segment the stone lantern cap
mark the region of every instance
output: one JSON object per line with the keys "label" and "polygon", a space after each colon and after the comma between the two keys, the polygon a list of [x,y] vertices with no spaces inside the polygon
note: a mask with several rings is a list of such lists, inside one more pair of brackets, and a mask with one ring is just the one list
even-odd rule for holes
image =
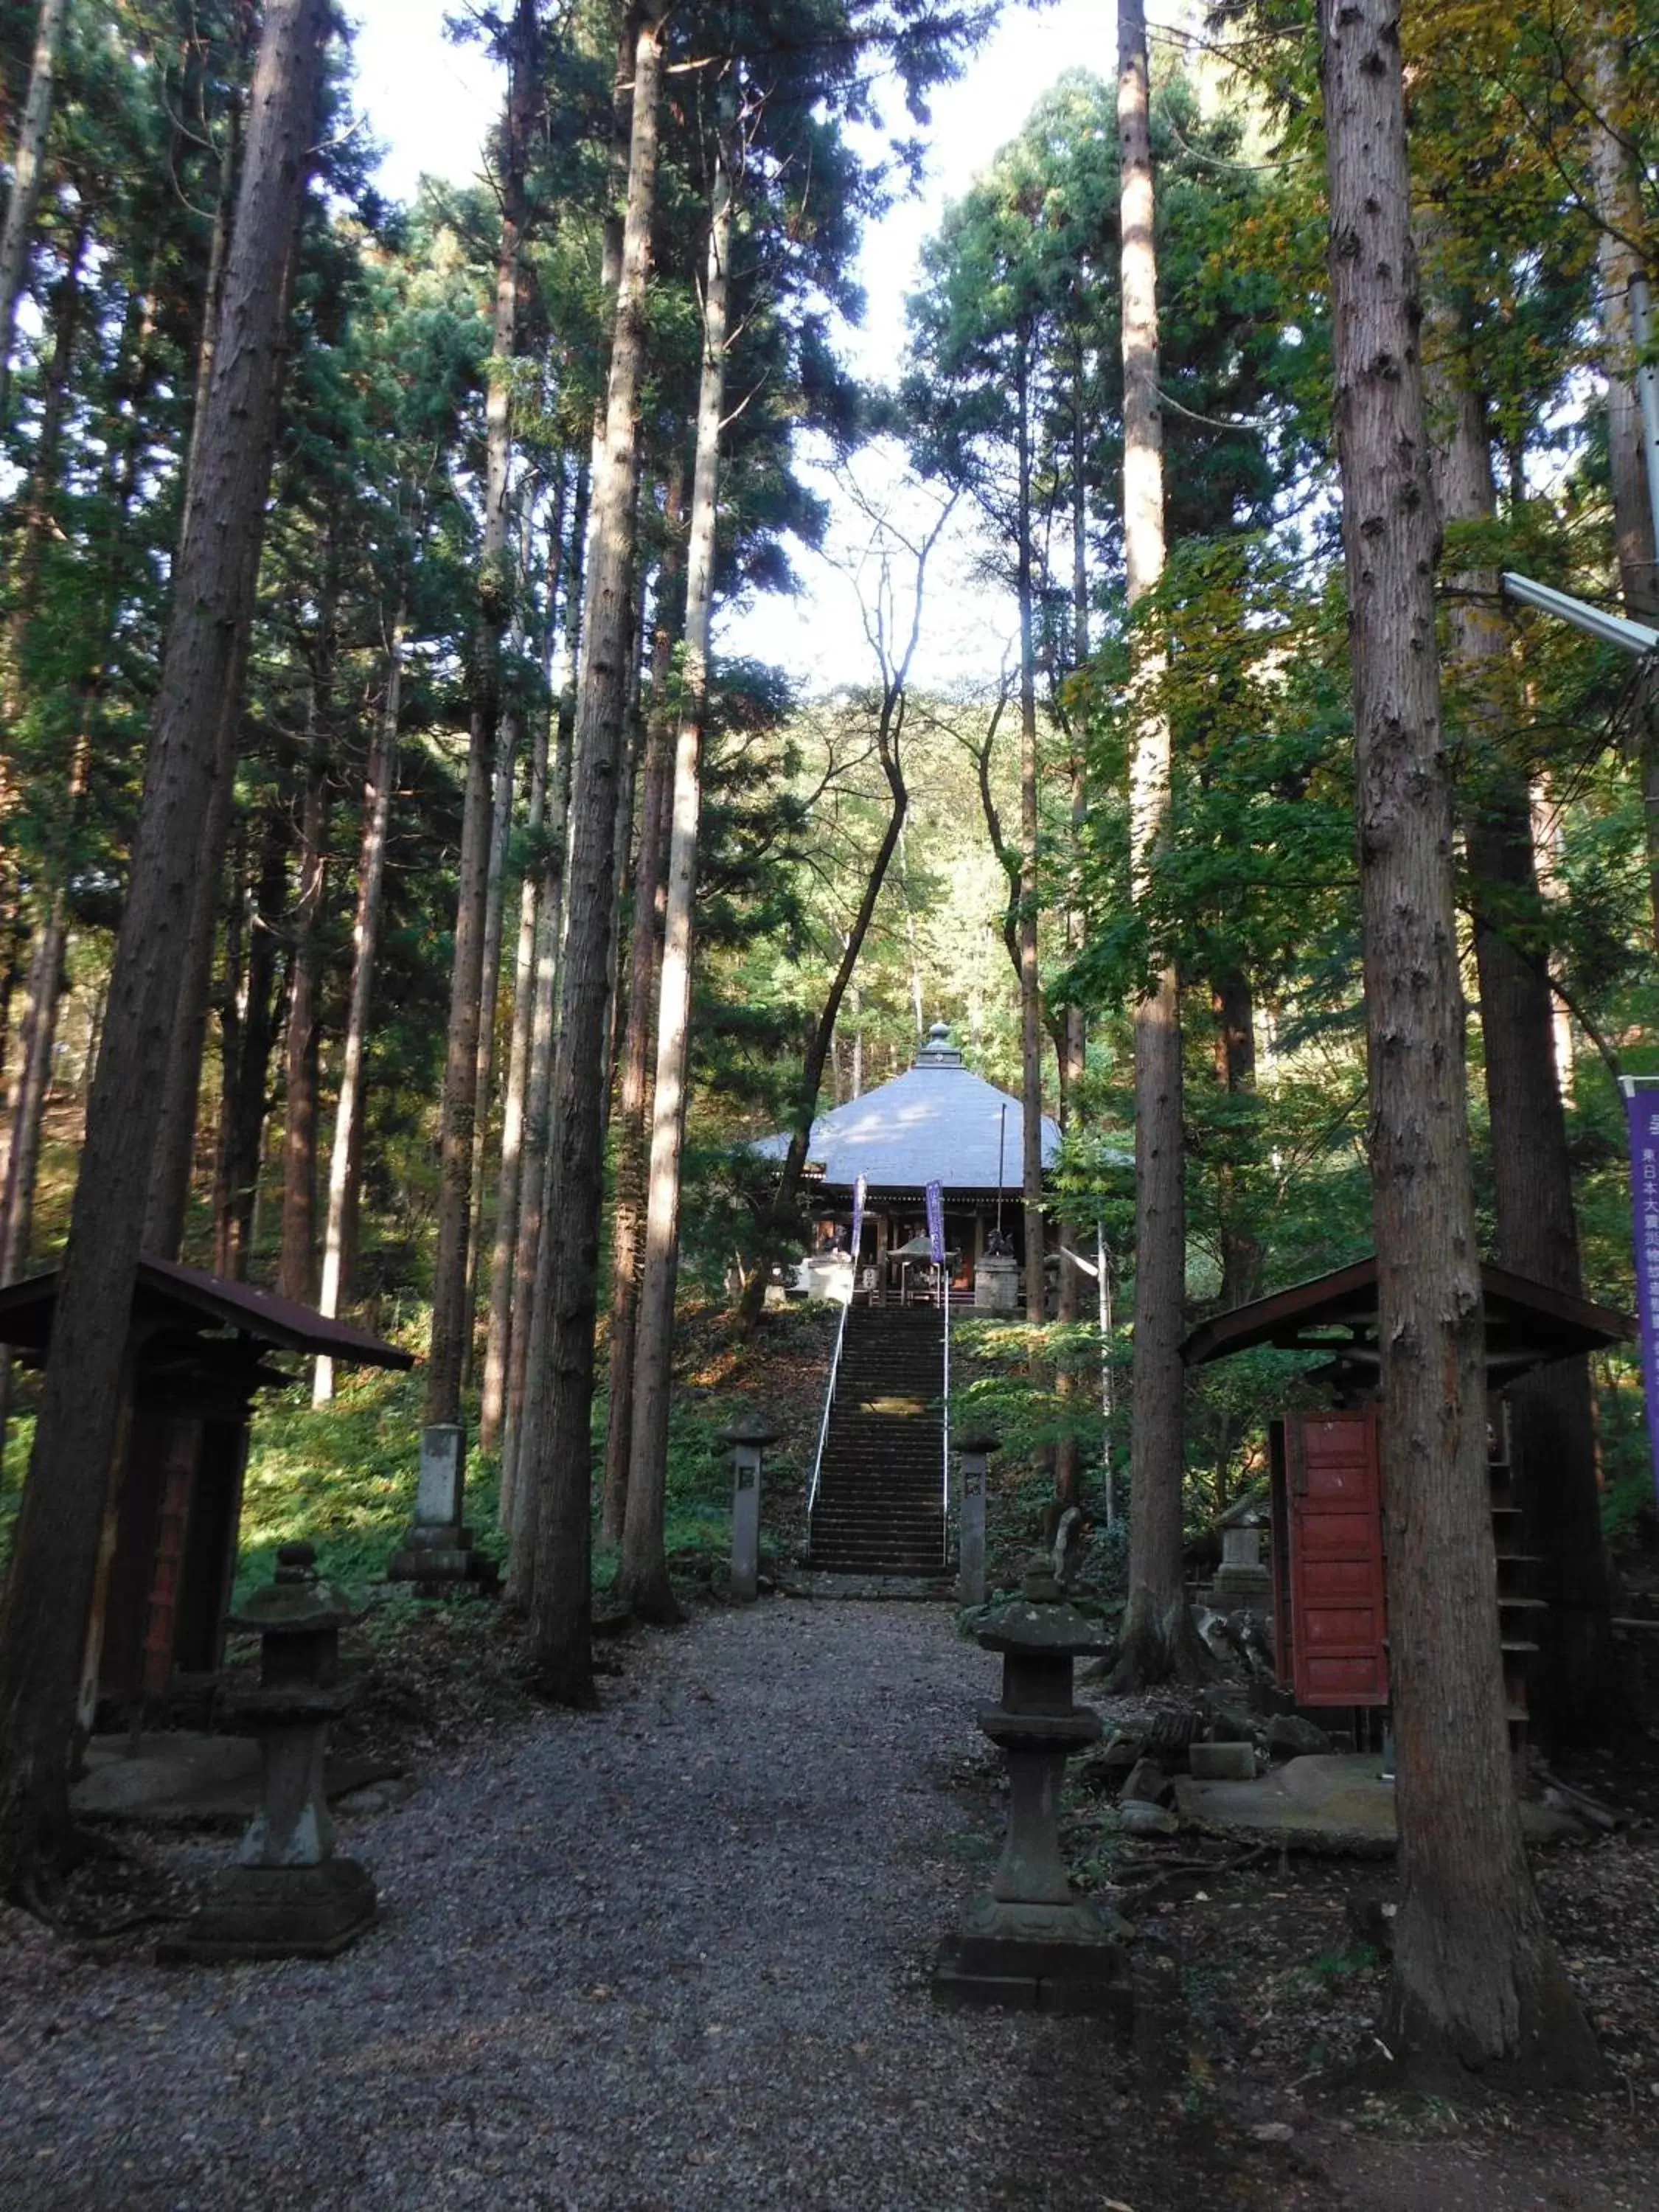
{"label": "stone lantern cap", "polygon": [[761,1413],[755,1413],[738,1416],[720,1432],[720,1442],[732,1447],[745,1445],[763,1449],[779,1441],[783,1433],[775,1422]]}
{"label": "stone lantern cap", "polygon": [[1215,1519],[1213,1526],[1218,1532],[1235,1528],[1257,1528],[1270,1525],[1273,1517],[1270,1495],[1264,1491],[1243,1495]]}
{"label": "stone lantern cap", "polygon": [[975,1632],[976,1640],[986,1649],[1011,1656],[1027,1655],[1042,1659],[1062,1659],[1106,1653],[1114,1647],[1103,1632],[1066,1600],[1061,1587],[1047,1568],[1033,1568],[1024,1575],[1021,1595],[997,1608]]}
{"label": "stone lantern cap", "polygon": [[958,1432],[955,1439],[957,1450],[963,1454],[988,1456],[1000,1450],[1000,1437],[992,1427],[984,1423],[970,1424]]}
{"label": "stone lantern cap", "polygon": [[265,1636],[309,1635],[345,1625],[354,1617],[347,1595],[334,1584],[319,1582],[315,1574],[315,1549],[310,1543],[290,1543],[280,1547],[274,1581],[253,1593],[240,1612],[231,1617],[231,1626]]}

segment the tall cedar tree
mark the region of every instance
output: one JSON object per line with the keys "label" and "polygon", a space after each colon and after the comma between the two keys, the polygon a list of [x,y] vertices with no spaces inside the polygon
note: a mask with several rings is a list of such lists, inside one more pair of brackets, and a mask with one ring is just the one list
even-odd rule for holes
{"label": "tall cedar tree", "polygon": [[497,259],[491,372],[487,406],[485,503],[479,562],[469,740],[447,1054],[441,1113],[441,1164],[431,1338],[425,1408],[428,1424],[458,1423],[471,1323],[468,1256],[492,823],[492,799],[501,639],[509,605],[507,544],[512,357],[516,350],[520,269],[529,217],[527,177],[530,138],[543,94],[540,25],[535,0],[519,0],[506,37],[509,76],[502,130],[501,224]]}
{"label": "tall cedar tree", "polygon": [[679,1613],[670,1583],[663,1540],[681,1179],[690,1048],[694,917],[720,475],[720,445],[725,397],[729,264],[732,229],[733,101],[729,86],[722,88],[713,149],[709,239],[703,302],[703,341],[687,564],[683,699],[675,748],[664,940],[659,1002],[643,1271],[638,1318],[634,1407],[620,1586],[635,1611],[646,1619],[672,1620]]}
{"label": "tall cedar tree", "polygon": [[[1510,629],[1499,613],[1498,574],[1483,566],[1449,577],[1449,665],[1464,706],[1461,805],[1473,911],[1499,1264],[1573,1297],[1584,1295],[1568,1137],[1556,1064],[1546,917],[1536,869],[1529,786],[1507,724],[1512,697]],[[1525,1549],[1538,1559],[1540,1657],[1529,1704],[1544,1741],[1567,1746],[1618,1727],[1623,1705],[1613,1640],[1610,1578],[1601,1530],[1589,1364],[1582,1355],[1523,1378],[1509,1389],[1516,1491],[1525,1517]],[[1441,525],[1491,525],[1498,512],[1486,402],[1474,384],[1472,335],[1453,309],[1430,307],[1431,331],[1441,340],[1425,372],[1437,419],[1431,467]]]}
{"label": "tall cedar tree", "polygon": [[607,1015],[617,885],[617,821],[628,692],[641,391],[647,352],[647,297],[658,162],[659,97],[665,9],[658,3],[647,9],[635,34],[627,206],[603,443],[596,456],[571,808],[567,921],[553,1084],[550,1170],[556,1199],[542,1237],[536,1297],[547,1348],[526,1392],[525,1450],[531,1494],[526,1531],[535,1547],[531,1636],[537,1679],[544,1693],[562,1703],[591,1703],[591,1439],[606,1086],[594,1073],[608,1065]]}
{"label": "tall cedar tree", "polygon": [[[1185,1244],[1180,990],[1173,962],[1165,958],[1134,1008],[1136,1217],[1129,1598],[1114,1686],[1127,1687],[1202,1672],[1184,1595],[1182,1545],[1184,1372],[1179,1353],[1183,1328]],[[1128,605],[1132,614],[1160,582],[1164,565],[1164,503],[1148,67],[1144,6],[1137,0],[1120,0],[1118,106],[1121,189],[1121,276],[1124,409],[1123,509]],[[1131,841],[1135,896],[1144,900],[1169,816],[1172,763],[1170,724],[1160,695],[1165,657],[1143,616],[1133,635]]]}
{"label": "tall cedar tree", "polygon": [[225,279],[222,327],[190,490],[145,783],[56,1310],[39,1424],[0,1627],[0,1882],[10,1895],[35,1895],[69,1843],[68,1782],[96,1564],[117,1455],[127,1337],[181,947],[191,922],[198,854],[213,797],[221,713],[237,674],[250,617],[272,453],[284,283],[318,126],[330,14],[327,0],[270,0],[263,28],[250,107],[247,147]]}
{"label": "tall cedar tree", "polygon": [[1325,0],[1320,19],[1327,137],[1334,390],[1352,659],[1370,1097],[1374,1224],[1378,1259],[1382,1467],[1401,1887],[1386,2040],[1412,2066],[1455,2069],[1512,2060],[1557,2078],[1594,2079],[1599,2058],[1544,1925],[1525,1856],[1506,1731],[1488,1487],[1482,1308],[1467,1121],[1463,1012],[1454,903],[1451,782],[1443,735],[1433,592],[1437,544],[1418,343],[1420,312],[1412,231],[1398,0]]}

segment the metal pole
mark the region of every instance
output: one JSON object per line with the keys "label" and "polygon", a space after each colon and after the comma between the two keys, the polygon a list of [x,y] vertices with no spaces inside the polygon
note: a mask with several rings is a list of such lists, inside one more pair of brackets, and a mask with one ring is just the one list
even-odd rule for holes
{"label": "metal pole", "polygon": [[997,1218],[997,1230],[1000,1238],[1002,1230],[1002,1214],[1006,1106],[1006,1102],[1000,1108],[1000,1117]]}

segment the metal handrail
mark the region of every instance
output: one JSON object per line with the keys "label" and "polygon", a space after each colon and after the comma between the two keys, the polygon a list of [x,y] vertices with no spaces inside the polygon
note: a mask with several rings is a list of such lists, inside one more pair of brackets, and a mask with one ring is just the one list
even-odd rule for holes
{"label": "metal handrail", "polygon": [[840,1363],[851,1303],[850,1298],[841,1306],[827,1384],[823,1412],[808,1488],[807,1511],[809,1524],[820,1485],[822,1462],[826,1444]]}

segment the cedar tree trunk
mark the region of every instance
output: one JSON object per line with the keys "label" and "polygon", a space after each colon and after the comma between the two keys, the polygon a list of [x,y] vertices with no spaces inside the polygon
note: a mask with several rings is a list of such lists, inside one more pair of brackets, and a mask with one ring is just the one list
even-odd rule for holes
{"label": "cedar tree trunk", "polygon": [[1543,1924],[1522,1842],[1506,1730],[1488,1484],[1481,1296],[1468,1135],[1463,1014],[1454,903],[1450,775],[1443,738],[1433,598],[1437,547],[1418,345],[1420,313],[1410,210],[1398,0],[1323,0],[1321,27],[1328,149],[1335,404],[1350,625],[1370,1085],[1374,1220],[1378,1263],[1382,1471],[1401,1889],[1386,2041],[1398,2057],[1425,2072],[1523,2060],[1542,2072],[1593,2077],[1597,2056]]}
{"label": "cedar tree trunk", "polygon": [[178,977],[219,758],[220,714],[250,616],[272,450],[287,264],[317,127],[330,13],[323,0],[269,0],[252,97],[248,145],[227,275],[223,326],[177,572],[125,913],[117,941],[30,1473],[22,1503],[0,1629],[0,1888],[33,1897],[68,1844],[68,1785],[96,1561],[112,1490],[131,1310]]}
{"label": "cedar tree trunk", "polygon": [[567,920],[553,1083],[550,1161],[559,1203],[555,1233],[542,1237],[537,1291],[548,1350],[528,1379],[523,1480],[532,1485],[526,1533],[532,1528],[535,1563],[531,1622],[533,1662],[542,1692],[563,1704],[592,1701],[591,1633],[592,1411],[603,1172],[605,1103],[610,962],[616,905],[616,822],[628,688],[641,386],[646,364],[646,299],[656,191],[663,9],[653,8],[635,37],[627,213],[601,455],[596,464],[574,751]]}

